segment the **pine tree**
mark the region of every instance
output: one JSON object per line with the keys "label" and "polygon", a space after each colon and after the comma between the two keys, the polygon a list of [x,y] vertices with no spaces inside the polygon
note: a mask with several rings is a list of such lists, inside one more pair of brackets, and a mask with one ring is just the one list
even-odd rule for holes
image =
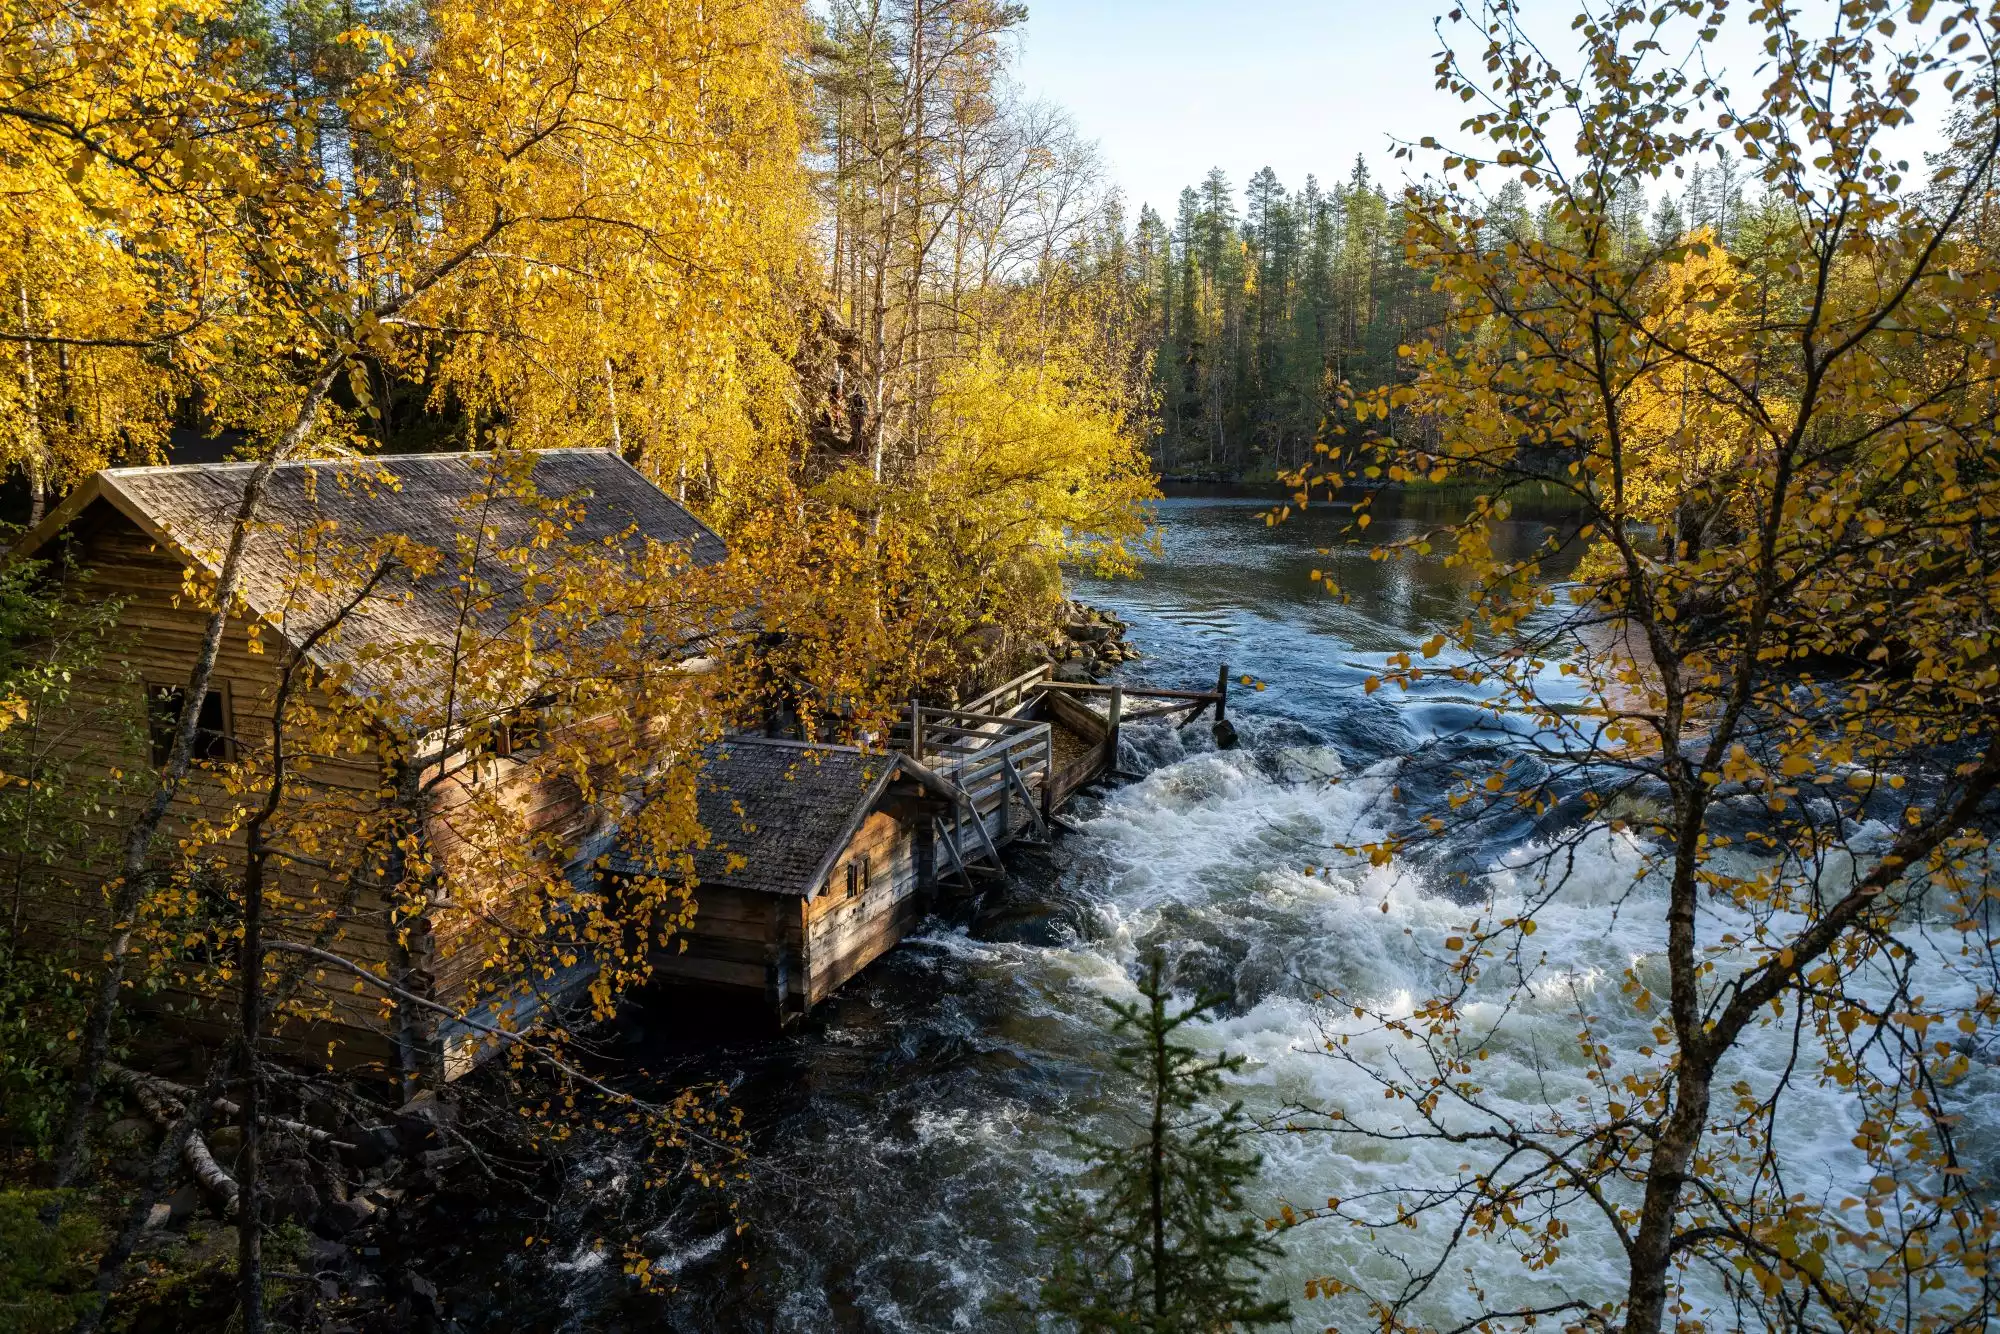
{"label": "pine tree", "polygon": [[1634,260],[1647,249],[1647,216],[1645,187],[1638,176],[1629,176],[1619,183],[1612,211],[1621,259]]}
{"label": "pine tree", "polygon": [[1678,242],[1687,231],[1687,224],[1680,207],[1671,194],[1663,194],[1653,213],[1652,226],[1652,240],[1655,248],[1665,248]]}
{"label": "pine tree", "polygon": [[1488,245],[1500,245],[1507,241],[1525,240],[1533,230],[1525,187],[1517,180],[1508,180],[1489,203],[1485,213],[1485,231],[1481,239]]}
{"label": "pine tree", "polygon": [[1107,1002],[1114,1013],[1118,1068],[1139,1081],[1145,1095],[1145,1117],[1125,1139],[1078,1136],[1093,1161],[1080,1183],[1050,1189],[1036,1206],[1042,1244],[1054,1254],[1053,1268],[1039,1289],[1041,1312],[1070,1320],[1083,1332],[1136,1331],[1146,1334],[1204,1334],[1281,1323],[1289,1319],[1289,1303],[1259,1298],[1259,1276],[1283,1251],[1242,1214],[1241,1188],[1257,1172],[1261,1158],[1244,1146],[1250,1128],[1237,1101],[1218,1114],[1201,1106],[1244,1061],[1242,1056],[1208,1056],[1175,1040],[1179,1031],[1215,1010],[1224,997],[1205,993],[1186,1009],[1172,1010],[1162,960],[1156,952],[1146,964],[1138,1003]]}
{"label": "pine tree", "polygon": [[1724,148],[1718,148],[1718,167],[1708,181],[1712,215],[1711,222],[1718,240],[1726,247],[1735,247],[1745,211],[1743,172],[1736,159]]}

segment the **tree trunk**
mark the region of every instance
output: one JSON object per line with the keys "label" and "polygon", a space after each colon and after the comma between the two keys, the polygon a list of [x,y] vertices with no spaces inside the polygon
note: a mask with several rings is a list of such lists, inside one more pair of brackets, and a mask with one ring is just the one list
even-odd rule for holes
{"label": "tree trunk", "polygon": [[1163,996],[1159,992],[1159,968],[1155,965],[1152,994],[1153,1080],[1152,1118],[1149,1134],[1148,1182],[1151,1218],[1152,1305],[1156,1322],[1164,1318],[1167,1304],[1166,1283],[1167,1263],[1165,1187],[1166,1099],[1169,1072]]}
{"label": "tree trunk", "polygon": [[[25,441],[30,499],[28,526],[30,530],[40,523],[45,514],[48,480],[48,454],[46,437],[42,429],[39,385],[33,343],[24,341],[21,348],[23,389],[26,422]],[[18,286],[20,326],[24,334],[32,331],[30,298],[25,282]]]}
{"label": "tree trunk", "polygon": [[1672,1271],[1671,1243],[1678,1214],[1679,1194],[1689,1174],[1709,1112],[1711,1071],[1683,1067],[1674,1111],[1649,1160],[1640,1220],[1631,1251],[1625,1334],[1661,1334]]}

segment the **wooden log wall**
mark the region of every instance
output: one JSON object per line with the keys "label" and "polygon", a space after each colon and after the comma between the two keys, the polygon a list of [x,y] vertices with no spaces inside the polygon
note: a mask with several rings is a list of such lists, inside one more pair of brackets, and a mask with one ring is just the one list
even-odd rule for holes
{"label": "wooden log wall", "polygon": [[[150,794],[153,760],[147,728],[147,688],[184,684],[204,632],[208,614],[183,596],[185,564],[106,503],[88,509],[72,528],[71,568],[89,570],[89,594],[122,601],[120,651],[75,694],[61,755],[81,768],[114,764],[133,778],[103,809],[65,813],[89,826],[90,838],[75,858],[19,876],[16,913],[25,942],[82,956],[92,953],[109,935],[106,881],[116,871],[125,829]],[[369,965],[384,960],[391,940],[386,901],[379,889],[344,873],[328,884],[329,874],[292,862],[280,868],[269,900],[275,932],[296,937],[331,930],[329,948]],[[255,644],[242,623],[231,624],[219,650],[213,686],[224,698],[224,721],[234,747],[247,754],[268,745],[272,704],[278,680],[280,650],[267,633]],[[300,784],[301,802],[312,802],[325,814],[324,825],[362,829],[379,805],[383,780],[371,754],[314,757]],[[322,1016],[303,1046],[324,1056],[324,1032],[381,1032],[385,1007],[374,991],[358,991],[351,978],[315,973],[307,977],[301,1000]],[[161,847],[170,848],[202,818],[218,815],[232,800],[216,778],[197,769],[185,783],[162,828]],[[168,989],[155,1000],[193,1023],[203,1023],[211,1006],[200,996]],[[341,846],[336,834],[314,860],[336,865],[356,849]],[[228,874],[241,845],[219,848],[217,874]]]}
{"label": "wooden log wall", "polygon": [[[923,882],[918,849],[918,821],[887,809],[871,813],[846,847],[820,893],[805,905],[807,1005],[816,1004],[903,938],[920,918]],[[850,898],[847,867],[865,857],[869,866],[866,887]]]}
{"label": "wooden log wall", "polygon": [[[521,886],[481,877],[494,863],[458,824],[476,787],[498,796],[516,830],[546,835],[555,846],[580,847],[600,828],[603,813],[585,803],[574,782],[518,761],[490,758],[467,764],[439,784],[425,837],[449,873],[437,883],[460,892],[435,900],[421,918],[392,924],[390,895],[375,875],[332,874],[331,867],[359,860],[362,841],[376,840],[393,813],[393,793],[376,751],[313,758],[297,779],[298,801],[317,808],[316,871],[295,860],[281,864],[269,902],[273,934],[312,942],[449,1005],[466,1005],[497,980],[486,971],[501,933],[535,927],[521,912]],[[118,767],[135,778],[117,802],[78,815],[92,827],[88,851],[56,866],[10,868],[15,933],[31,946],[86,956],[108,937],[106,880],[115,872],[124,830],[149,795],[153,763],[146,725],[147,687],[183,684],[204,635],[207,613],[184,596],[185,563],[108,504],[99,502],[72,525],[71,567],[88,570],[91,594],[120,600],[124,651],[78,691],[64,752],[79,763]],[[336,968],[311,968],[298,1000],[313,1015],[287,1035],[296,1051],[313,1060],[383,1060],[395,1020],[384,994]],[[222,694],[233,753],[252,754],[268,744],[282,648],[267,631],[255,646],[245,626],[232,622],[219,652],[212,688]],[[196,770],[169,811],[160,846],[169,848],[227,800],[218,779]],[[155,1002],[198,1030],[218,1023],[213,998],[169,988]],[[241,841],[218,850],[217,874],[228,875]]]}

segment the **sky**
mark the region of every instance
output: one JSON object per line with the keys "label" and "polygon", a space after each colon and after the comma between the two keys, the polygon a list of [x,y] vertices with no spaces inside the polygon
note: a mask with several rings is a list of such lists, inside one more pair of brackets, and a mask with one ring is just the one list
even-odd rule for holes
{"label": "sky", "polygon": [[[1408,164],[1392,159],[1392,136],[1413,141],[1429,133],[1448,140],[1466,113],[1461,103],[1434,88],[1434,54],[1441,44],[1433,21],[1453,0],[1030,0],[1017,73],[1025,91],[1068,108],[1085,136],[1098,142],[1113,179],[1123,188],[1131,217],[1147,202],[1170,220],[1181,187],[1197,183],[1211,166],[1221,166],[1239,195],[1250,174],[1268,164],[1288,189],[1297,189],[1312,172],[1324,182],[1347,177],[1357,153],[1366,155],[1372,172],[1394,187],[1435,157]],[[1747,86],[1762,52],[1725,37],[1709,62],[1729,71],[1734,86]],[[1574,0],[1530,0],[1562,33]],[[1931,147],[1928,133],[1918,133],[1905,152]]]}
{"label": "sky", "polygon": [[1439,46],[1426,0],[1031,0],[1017,75],[1028,92],[1064,105],[1101,149],[1133,212],[1144,202],[1170,217],[1180,189],[1220,165],[1238,190],[1253,172],[1269,164],[1289,189],[1314,172],[1323,182],[1347,176],[1357,152],[1367,155],[1372,172],[1400,182],[1404,170],[1390,159],[1390,134],[1412,137],[1455,125],[1463,115],[1455,101],[1434,90],[1431,55]]}

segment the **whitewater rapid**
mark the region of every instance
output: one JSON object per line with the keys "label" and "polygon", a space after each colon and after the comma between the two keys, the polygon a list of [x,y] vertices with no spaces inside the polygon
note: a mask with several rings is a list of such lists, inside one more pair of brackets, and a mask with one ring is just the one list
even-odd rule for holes
{"label": "whitewater rapid", "polygon": [[[1380,837],[1439,791],[1436,768],[1410,759],[1446,747],[1461,770],[1498,762],[1506,733],[1464,734],[1479,704],[1436,682],[1406,696],[1360,689],[1387,656],[1458,614],[1462,591],[1438,568],[1378,570],[1320,521],[1267,530],[1254,503],[1170,501],[1166,550],[1138,582],[1086,583],[1082,595],[1121,612],[1146,656],[1132,675],[1165,686],[1212,681],[1218,659],[1269,689],[1239,689],[1233,711],[1243,745],[1218,752],[1202,724],[1176,732],[1156,723],[1127,728],[1124,765],[1141,776],[1074,809],[1077,828],[1051,854],[1016,857],[1010,882],[968,915],[935,919],[792,1033],[682,1051],[667,1020],[633,1043],[668,1078],[728,1078],[748,1115],[758,1162],[740,1199],[742,1234],[714,1203],[684,1190],[607,1191],[616,1163],[572,1183],[557,1212],[575,1220],[554,1251],[560,1282],[538,1288],[533,1261],[515,1265],[514,1320],[532,1299],[551,1326],[575,1329],[946,1331],[992,1328],[995,1302],[1032,1288],[1034,1192],[1080,1170],[1072,1131],[1115,1129],[1129,1103],[1111,1062],[1108,999],[1127,999],[1144,953],[1165,950],[1182,990],[1217,989],[1231,999],[1198,1039],[1249,1058],[1230,1091],[1253,1116],[1279,1122],[1297,1105],[1388,1121],[1380,1089],[1325,1047],[1344,1033],[1362,1057],[1390,1056],[1388,1038],[1317,998],[1332,990],[1404,1013],[1445,979],[1446,938],[1521,901],[1525,864],[1547,832],[1524,824],[1463,824],[1428,862],[1375,868],[1333,850]],[[1648,850],[1629,835],[1598,831],[1583,841],[1562,892],[1538,912],[1530,986],[1510,1004],[1505,970],[1488,970],[1467,1013],[1495,1025],[1479,1075],[1499,1110],[1525,1116],[1604,1094],[1588,1081],[1577,1034],[1586,1022],[1610,1050],[1610,1077],[1641,1064],[1652,1024],[1618,989],[1628,968],[1659,983],[1659,888],[1641,874]],[[1249,1197],[1263,1215],[1452,1180],[1473,1155],[1442,1143],[1386,1144],[1349,1135],[1273,1133],[1259,1138],[1265,1166]],[[1468,1246],[1419,1313],[1445,1324],[1472,1313],[1464,1265],[1497,1305],[1538,1305],[1623,1291],[1623,1258],[1602,1215],[1576,1207],[1557,1262],[1532,1271],[1497,1245]],[[1304,1300],[1306,1281],[1328,1276],[1389,1286],[1443,1241],[1442,1216],[1376,1237],[1336,1221],[1287,1230],[1268,1290],[1292,1299],[1296,1331],[1370,1327],[1353,1301]],[[1867,1177],[1851,1101],[1803,1080],[1780,1127],[1791,1190],[1839,1200]],[[636,1230],[672,1288],[636,1293],[597,1240],[614,1227]],[[1753,1032],[1722,1078],[1760,1084],[1785,1062],[1792,1030],[1782,1024]],[[1988,1065],[1968,1089],[1968,1140],[1990,1154],[2000,1090]],[[1307,571],[1329,565],[1357,597],[1343,606],[1314,593]],[[1718,1291],[1698,1275],[1689,1294],[1727,1326]],[[1931,994],[1962,983],[1929,960]],[[1711,906],[1702,928],[1712,939],[1733,925]],[[1886,830],[1856,829],[1860,854]]]}

